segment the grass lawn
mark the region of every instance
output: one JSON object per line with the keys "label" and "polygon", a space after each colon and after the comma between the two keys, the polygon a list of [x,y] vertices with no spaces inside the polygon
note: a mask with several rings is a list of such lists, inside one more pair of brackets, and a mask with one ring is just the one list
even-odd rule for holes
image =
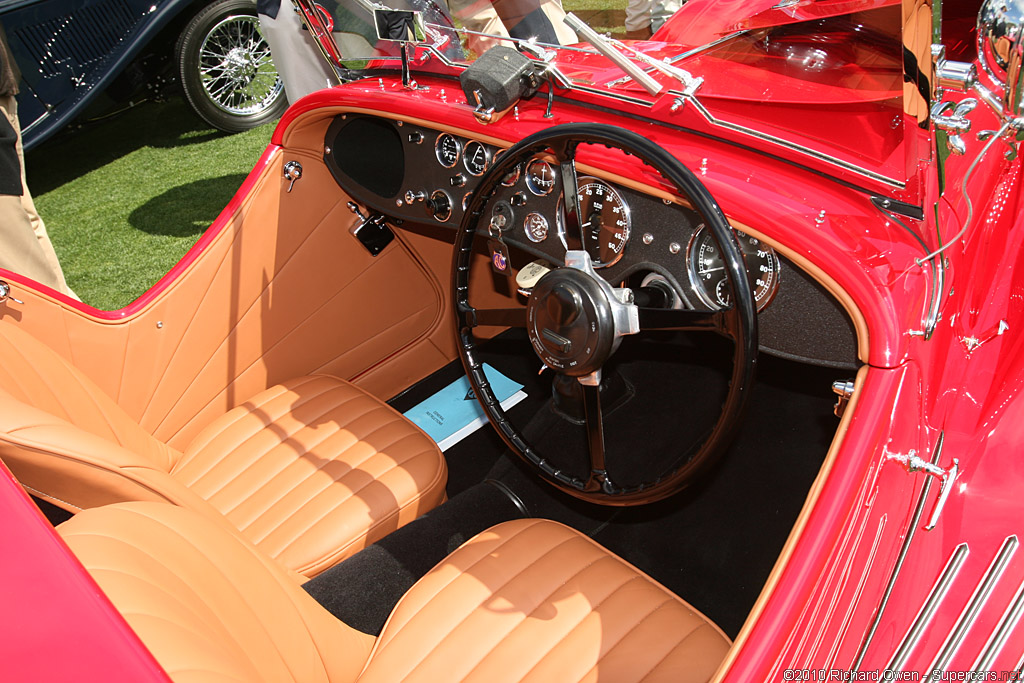
{"label": "grass lawn", "polygon": [[229,201],[270,140],[273,124],[231,136],[209,128],[189,111],[183,101],[176,98],[165,102],[145,103],[128,112],[77,130],[69,129],[26,155],[28,182],[70,285],[85,302],[107,311],[123,307],[141,295],[183,256]]}

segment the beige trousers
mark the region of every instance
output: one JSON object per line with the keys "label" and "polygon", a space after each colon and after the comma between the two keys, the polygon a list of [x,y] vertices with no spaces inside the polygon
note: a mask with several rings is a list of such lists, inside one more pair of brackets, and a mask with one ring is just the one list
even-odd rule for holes
{"label": "beige trousers", "polygon": [[44,224],[36,209],[26,181],[20,127],[17,115],[17,105],[14,96],[0,96],[0,109],[17,132],[17,151],[21,168],[22,196],[0,195],[0,267],[28,277],[61,292],[77,298],[67,285],[60,265]]}

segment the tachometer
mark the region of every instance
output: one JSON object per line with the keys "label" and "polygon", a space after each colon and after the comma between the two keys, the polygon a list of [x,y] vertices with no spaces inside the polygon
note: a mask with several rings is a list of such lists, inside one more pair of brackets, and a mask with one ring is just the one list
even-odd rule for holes
{"label": "tachometer", "polygon": [[[688,247],[688,268],[693,289],[704,303],[713,308],[722,308],[730,305],[731,299],[725,276],[725,268],[721,253],[710,231],[702,224],[695,233]],[[737,236],[745,262],[749,284],[753,292],[757,310],[762,310],[771,300],[778,288],[780,267],[779,258],[773,249],[756,238],[737,231]]]}
{"label": "tachometer", "polygon": [[[630,237],[631,222],[629,207],[617,192],[604,182],[592,177],[583,176],[578,179],[578,193],[580,224],[584,249],[590,254],[593,266],[597,268],[610,266],[620,259]],[[558,215],[558,231],[563,244],[567,242],[562,221],[562,203],[561,200]]]}

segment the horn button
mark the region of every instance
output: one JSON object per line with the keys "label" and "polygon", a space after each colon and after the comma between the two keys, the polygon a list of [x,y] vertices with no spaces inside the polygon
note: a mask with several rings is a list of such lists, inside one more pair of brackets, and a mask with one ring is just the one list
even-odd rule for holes
{"label": "horn button", "polygon": [[599,370],[615,349],[618,340],[613,313],[613,303],[599,281],[587,272],[573,268],[562,268],[548,273],[535,285],[527,306],[527,327],[532,346],[544,364],[556,371],[569,376],[583,376]]}

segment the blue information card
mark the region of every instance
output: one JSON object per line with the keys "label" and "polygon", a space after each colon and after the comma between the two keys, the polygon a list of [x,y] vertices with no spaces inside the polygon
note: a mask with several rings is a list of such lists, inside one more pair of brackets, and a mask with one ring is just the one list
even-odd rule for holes
{"label": "blue information card", "polygon": [[[406,417],[426,432],[443,451],[480,427],[486,420],[484,411],[476,399],[467,376],[464,375],[454,382],[404,413]],[[526,397],[523,386],[505,376],[485,362],[483,368],[493,392],[505,411]]]}

